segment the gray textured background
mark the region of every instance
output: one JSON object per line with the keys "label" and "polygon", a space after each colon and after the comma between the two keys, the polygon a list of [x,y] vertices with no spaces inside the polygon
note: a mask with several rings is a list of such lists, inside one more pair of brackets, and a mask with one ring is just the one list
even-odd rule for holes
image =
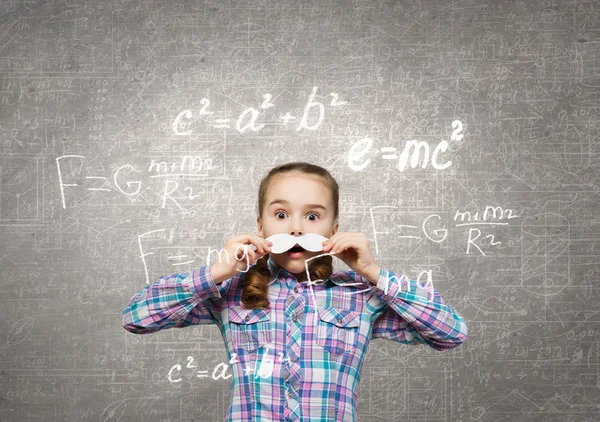
{"label": "gray textured background", "polygon": [[[223,342],[216,326],[192,327],[136,336],[123,330],[120,315],[130,297],[160,276],[205,265],[208,248],[221,248],[229,234],[254,233],[258,183],[272,166],[289,161],[309,161],[328,168],[341,185],[340,230],[365,232],[379,264],[415,279],[421,271],[431,271],[435,288],[468,320],[469,341],[447,353],[380,340],[372,342],[365,362],[358,406],[360,421],[600,421],[599,277],[600,59],[600,2],[596,1],[362,1],[96,1],[0,1],[0,421],[211,421],[223,419],[230,399],[229,381],[196,376],[227,360]],[[437,160],[452,163],[447,169],[398,167],[400,152],[411,139],[426,142],[433,149],[445,139],[451,145]],[[359,163],[371,160],[362,170],[353,169],[348,159],[352,146],[365,137],[374,141]],[[257,130],[238,128],[237,121],[250,106],[257,111]],[[194,167],[179,167],[185,156],[198,157]],[[461,137],[452,137],[454,120],[462,122]],[[315,86],[314,102],[324,105],[306,108]],[[306,109],[308,129],[299,125]],[[284,125],[284,114],[296,117]]]}

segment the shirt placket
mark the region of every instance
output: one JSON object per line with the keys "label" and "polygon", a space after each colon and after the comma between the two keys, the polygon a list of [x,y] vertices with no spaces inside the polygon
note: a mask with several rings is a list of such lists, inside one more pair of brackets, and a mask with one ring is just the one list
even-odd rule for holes
{"label": "shirt placket", "polygon": [[286,420],[291,421],[295,421],[300,420],[299,398],[298,395],[300,387],[301,377],[301,369],[300,360],[301,356],[302,326],[302,316],[305,304],[302,285],[293,279],[289,281],[291,289],[290,289],[287,296],[285,309],[287,332],[287,353],[286,366],[284,370],[286,397],[288,405],[285,412]]}

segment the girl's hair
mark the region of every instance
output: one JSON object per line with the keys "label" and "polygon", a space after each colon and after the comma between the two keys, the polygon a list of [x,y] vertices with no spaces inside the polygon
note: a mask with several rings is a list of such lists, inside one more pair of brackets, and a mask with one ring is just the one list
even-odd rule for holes
{"label": "girl's hair", "polygon": [[[291,162],[272,168],[260,184],[258,198],[258,216],[263,218],[263,209],[266,199],[266,194],[270,184],[276,176],[292,172],[299,172],[320,177],[324,185],[330,189],[334,208],[334,221],[338,221],[339,207],[339,187],[336,181],[327,170],[319,166],[305,162]],[[268,254],[261,258],[245,272],[241,298],[246,308],[256,309],[269,307],[270,303],[268,299],[268,284],[272,276],[267,265]],[[333,274],[332,255],[325,255],[310,261],[308,268],[311,280],[326,280]],[[304,275],[298,277],[300,282],[306,277],[305,272]]]}

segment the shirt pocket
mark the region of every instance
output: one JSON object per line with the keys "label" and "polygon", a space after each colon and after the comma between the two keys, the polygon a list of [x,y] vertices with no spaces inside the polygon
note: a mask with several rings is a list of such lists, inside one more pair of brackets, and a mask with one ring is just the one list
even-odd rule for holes
{"label": "shirt pocket", "polygon": [[230,306],[228,313],[230,325],[231,340],[235,348],[241,348],[248,352],[252,352],[263,346],[271,341],[271,326],[270,322],[271,316],[271,308],[257,309],[247,309],[240,306]]}
{"label": "shirt pocket", "polygon": [[317,335],[316,343],[333,355],[340,355],[355,348],[360,322],[360,311],[330,307],[319,308]]}

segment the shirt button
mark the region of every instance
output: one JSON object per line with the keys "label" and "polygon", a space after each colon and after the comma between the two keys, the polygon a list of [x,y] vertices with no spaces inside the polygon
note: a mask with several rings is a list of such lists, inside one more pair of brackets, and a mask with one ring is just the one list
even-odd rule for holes
{"label": "shirt button", "polygon": [[293,397],[293,393],[291,391],[289,394],[288,392],[288,397],[291,398]]}
{"label": "shirt button", "polygon": [[244,317],[245,321],[249,321],[250,318],[247,314],[245,318]]}
{"label": "shirt button", "polygon": [[299,287],[297,286],[296,285],[294,289],[297,294],[299,291]]}
{"label": "shirt button", "polygon": [[337,321],[338,323],[342,323],[342,318],[340,317],[338,317]]}

